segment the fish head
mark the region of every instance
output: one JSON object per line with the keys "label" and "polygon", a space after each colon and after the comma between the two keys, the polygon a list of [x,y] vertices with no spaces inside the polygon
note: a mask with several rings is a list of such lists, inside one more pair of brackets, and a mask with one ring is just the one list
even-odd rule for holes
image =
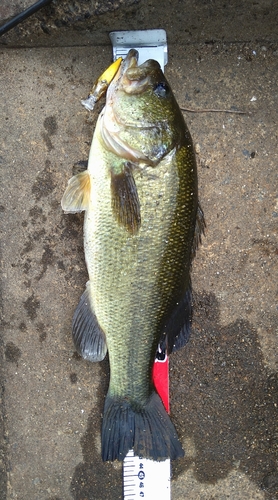
{"label": "fish head", "polygon": [[110,85],[107,93],[106,106],[106,117],[105,124],[107,131],[113,131],[113,138],[117,141],[117,134],[120,142],[128,145],[129,151],[134,150],[139,151],[137,157],[150,162],[155,164],[176,146],[177,146],[180,138],[182,115],[168,82],[158,62],[151,59],[138,66],[138,51],[131,49],[122,63],[115,78]]}
{"label": "fish head", "polygon": [[140,121],[141,127],[150,124],[152,125],[161,120],[166,120],[171,121],[173,113],[173,108],[176,109],[177,105],[169,84],[158,62],[151,59],[146,61],[142,64],[138,66],[138,53],[135,49],[131,49],[122,63],[115,81],[110,90],[110,95],[112,98],[112,104],[118,118],[122,123],[131,124]]}

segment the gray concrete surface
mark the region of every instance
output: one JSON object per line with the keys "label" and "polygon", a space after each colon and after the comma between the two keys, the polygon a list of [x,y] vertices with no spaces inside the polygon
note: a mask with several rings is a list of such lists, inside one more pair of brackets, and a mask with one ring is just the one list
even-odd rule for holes
{"label": "gray concrete surface", "polygon": [[[108,381],[108,361],[95,365],[84,361],[74,352],[70,332],[72,315],[87,279],[82,246],[82,216],[63,215],[60,200],[74,165],[87,159],[97,112],[91,116],[79,103],[87,95],[92,82],[109,64],[112,54],[106,32],[113,29],[165,27],[169,41],[169,62],[166,73],[180,104],[193,109],[215,108],[245,110],[245,115],[218,113],[186,113],[185,117],[193,137],[197,153],[201,201],[206,215],[207,233],[193,266],[194,310],[193,332],[188,346],[171,357],[171,400],[172,416],[186,451],[185,459],[173,463],[172,500],[278,499],[277,440],[278,436],[277,417],[277,224],[278,218],[277,177],[278,64],[277,3],[268,1],[223,4],[219,2],[170,2],[142,1],[137,5],[75,24],[57,28],[48,9],[4,37],[0,43],[1,115],[0,155],[1,175],[2,309],[1,351],[2,355],[1,406],[4,430],[0,442],[0,498],[24,500],[107,500],[121,498],[121,464],[102,463],[100,457],[100,427],[104,396]],[[42,18],[48,23],[49,34],[39,28]]]}
{"label": "gray concrete surface", "polygon": [[17,15],[25,10],[35,3],[34,1],[30,0],[25,0],[13,1],[3,0],[1,1],[0,10],[0,20],[1,24],[5,21],[6,21]]}
{"label": "gray concrete surface", "polygon": [[[33,17],[29,24],[32,25],[45,17],[46,25],[42,22],[40,26],[41,33],[50,34],[47,25],[51,17],[51,24],[59,27],[71,24],[78,21],[83,21],[86,19],[108,12],[112,12],[120,7],[126,7],[138,3],[138,0],[80,0],[76,1],[62,0],[52,0],[51,3],[43,8],[40,7],[40,13]],[[10,19],[28,9],[36,4],[39,0],[1,0],[0,11],[0,21],[1,23]]]}

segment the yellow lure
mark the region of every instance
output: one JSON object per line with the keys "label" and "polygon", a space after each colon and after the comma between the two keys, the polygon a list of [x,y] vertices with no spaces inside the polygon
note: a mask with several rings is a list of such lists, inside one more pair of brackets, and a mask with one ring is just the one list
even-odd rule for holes
{"label": "yellow lure", "polygon": [[101,75],[95,82],[89,95],[87,99],[81,101],[84,106],[89,110],[93,109],[95,104],[106,92],[109,85],[117,73],[123,59],[120,57],[109,66]]}

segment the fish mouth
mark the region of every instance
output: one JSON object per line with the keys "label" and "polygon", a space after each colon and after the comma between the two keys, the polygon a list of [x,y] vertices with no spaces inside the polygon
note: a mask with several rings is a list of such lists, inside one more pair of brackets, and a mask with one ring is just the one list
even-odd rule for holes
{"label": "fish mouth", "polygon": [[128,53],[122,63],[121,70],[122,75],[124,75],[128,69],[132,68],[133,67],[138,67],[138,63],[139,53],[136,49],[130,49]]}
{"label": "fish mouth", "polygon": [[139,94],[145,91],[150,84],[152,75],[155,71],[160,70],[160,66],[158,62],[153,60],[148,60],[139,66],[138,65],[138,60],[139,54],[137,50],[131,49],[128,53],[124,61],[122,66],[121,77],[121,86],[124,91],[129,94]]}
{"label": "fish mouth", "polygon": [[[139,129],[146,130],[154,128],[155,123],[151,122],[149,123],[146,119],[141,121],[132,117],[132,113],[125,114],[119,105],[123,93],[130,95],[137,95],[141,94],[147,89],[153,86],[152,81],[156,73],[161,71],[159,63],[153,60],[149,60],[138,66],[138,60],[139,54],[137,50],[131,49],[123,61],[119,70],[116,76],[110,85],[107,97],[106,106],[103,113],[100,117],[100,131],[103,142],[107,150],[111,152],[117,156],[134,163],[142,162],[148,165],[154,166],[157,163],[151,159],[139,149],[130,145],[128,139],[124,139],[121,135],[124,129],[128,129],[130,134],[137,133]],[[117,101],[117,107],[114,106]]]}

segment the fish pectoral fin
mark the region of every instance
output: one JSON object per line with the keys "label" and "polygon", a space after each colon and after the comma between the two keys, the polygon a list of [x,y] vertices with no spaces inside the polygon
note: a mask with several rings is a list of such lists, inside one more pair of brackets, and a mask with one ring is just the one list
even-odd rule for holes
{"label": "fish pectoral fin", "polygon": [[159,345],[161,350],[166,350],[168,354],[176,351],[184,346],[188,342],[190,335],[191,326],[192,306],[191,302],[192,298],[191,286],[190,284],[184,295],[178,302],[173,309],[170,316],[168,320],[164,326],[163,333],[160,339]]}
{"label": "fish pectoral fin", "polygon": [[132,171],[132,165],[130,162],[126,162],[123,171],[119,174],[115,174],[111,169],[111,203],[113,212],[118,222],[122,225],[132,234],[137,234],[141,224],[140,203],[136,186]]}
{"label": "fish pectoral fin", "polygon": [[94,362],[103,360],[106,354],[107,350],[105,335],[98,323],[90,301],[89,286],[88,282],[85,292],[82,295],[73,317],[72,326],[72,330],[73,340],[77,351],[84,359]]}
{"label": "fish pectoral fin", "polygon": [[88,170],[79,173],[71,178],[69,181],[61,202],[62,208],[66,213],[74,213],[83,211],[88,209],[90,198],[90,191],[91,187],[90,180],[90,176]]}

